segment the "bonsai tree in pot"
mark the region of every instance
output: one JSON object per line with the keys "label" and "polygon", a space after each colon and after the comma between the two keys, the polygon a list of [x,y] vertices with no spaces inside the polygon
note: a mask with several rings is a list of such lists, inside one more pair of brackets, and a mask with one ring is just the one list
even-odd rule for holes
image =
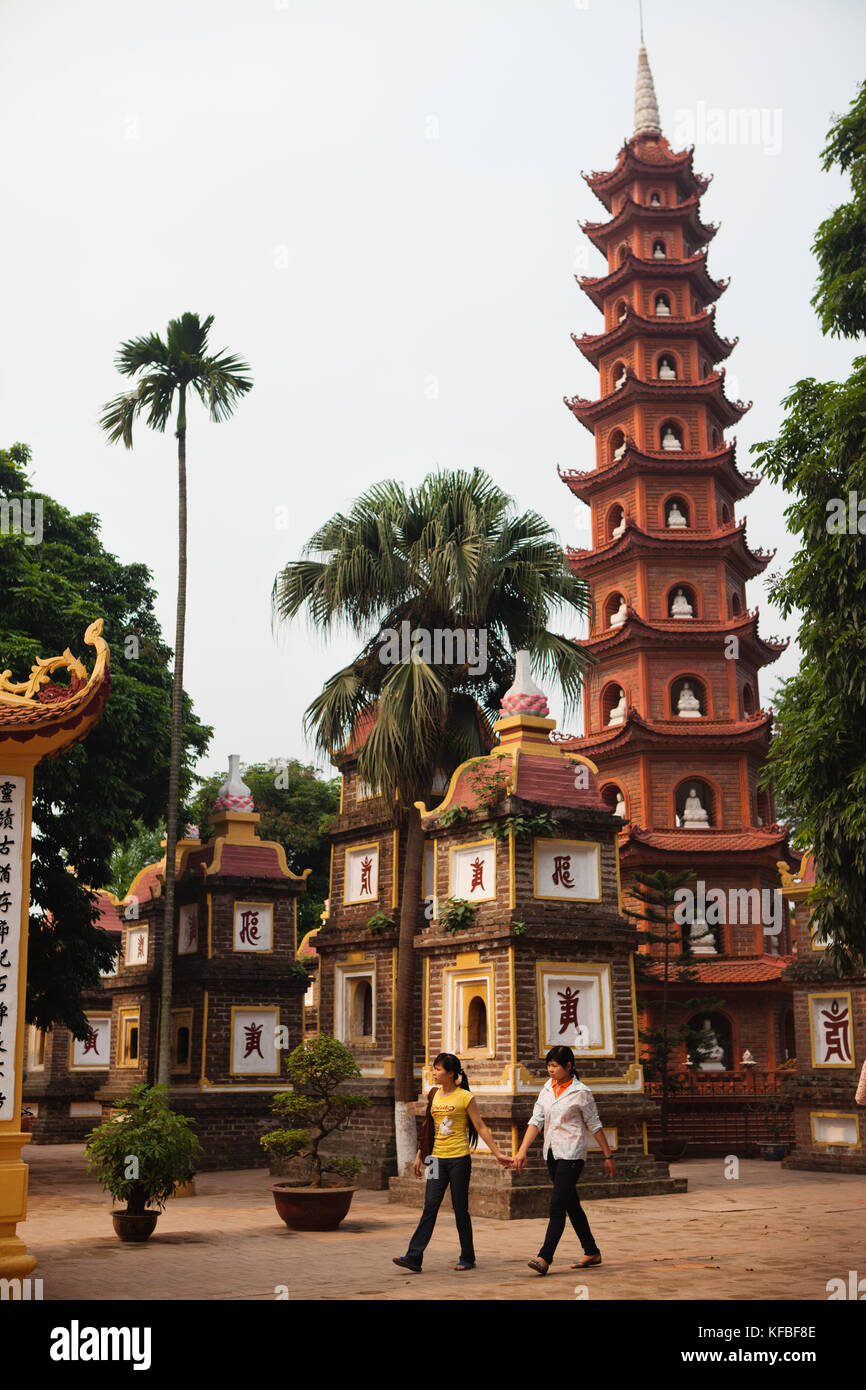
{"label": "bonsai tree in pot", "polygon": [[113,1116],[91,1132],[86,1146],[87,1168],[115,1200],[126,1200],[126,1210],[111,1212],[115,1231],[121,1240],[146,1240],[152,1233],[159,1215],[177,1185],[190,1181],[201,1155],[201,1147],[193,1131],[194,1121],[173,1111],[168,1104],[168,1089],[164,1086],[138,1082],[117,1106]]}
{"label": "bonsai tree in pot", "polygon": [[[281,1158],[307,1157],[310,1161],[310,1181],[308,1185],[276,1184],[270,1188],[280,1217],[293,1229],[335,1229],[349,1209],[361,1162],[355,1157],[323,1157],[318,1150],[326,1137],[348,1125],[354,1115],[371,1104],[368,1097],[349,1093],[335,1094],[339,1085],[361,1074],[349,1050],[329,1035],[322,1034],[301,1043],[285,1058],[285,1070],[294,1090],[275,1095],[271,1107],[287,1126],[263,1135],[260,1142],[270,1155]],[[338,1180],[324,1187],[323,1175],[331,1175]]]}

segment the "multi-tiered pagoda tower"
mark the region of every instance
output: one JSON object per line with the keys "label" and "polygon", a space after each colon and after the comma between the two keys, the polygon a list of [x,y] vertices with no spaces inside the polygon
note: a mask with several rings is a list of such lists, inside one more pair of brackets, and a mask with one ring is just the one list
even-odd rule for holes
{"label": "multi-tiered pagoda tower", "polygon": [[[620,854],[626,883],[635,870],[689,869],[706,890],[773,890],[778,884],[776,862],[787,856],[786,832],[776,825],[772,794],[757,787],[770,736],[771,715],[760,708],[758,675],[787,645],[758,635],[758,610],[747,607],[746,583],[764,570],[773,555],[750,547],[735,505],[750,495],[760,478],[737,469],[734,440],[724,436],[750,407],[725,397],[723,364],[736,344],[717,333],[714,304],[727,285],[710,277],[706,249],[717,229],[701,220],[699,202],[710,181],[693,171],[692,150],[675,153],[661,132],[657,102],[644,46],[640,47],[633,136],[621,148],[613,171],[583,176],[609,214],[609,221],[582,223],[582,229],[607,260],[607,274],[578,277],[579,286],[605,317],[602,332],[573,337],[578,348],[600,373],[599,399],[566,399],[569,409],[596,440],[595,468],[562,473],[565,483],[591,510],[592,548],[568,551],[572,569],[590,584],[594,605],[586,647],[598,659],[585,688],[585,734],[570,745],[599,765],[604,799],[625,818]],[[779,981],[789,946],[788,923],[760,920],[754,895],[714,928],[697,892],[691,936],[702,984],[679,992],[724,998],[710,1025],[718,1040],[714,1066],[736,1070],[747,1048],[759,1066],[772,1070],[794,1053],[789,987]]]}

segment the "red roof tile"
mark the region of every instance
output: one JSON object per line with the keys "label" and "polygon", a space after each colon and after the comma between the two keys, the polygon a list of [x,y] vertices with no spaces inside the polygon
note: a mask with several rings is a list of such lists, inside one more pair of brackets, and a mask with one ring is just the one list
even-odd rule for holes
{"label": "red roof tile", "polygon": [[[793,956],[763,956],[718,960],[705,958],[689,961],[689,967],[695,969],[701,984],[733,985],[774,982],[779,980],[783,971],[794,960]],[[646,973],[660,979],[664,976],[664,964],[660,961],[647,962],[643,956]]]}

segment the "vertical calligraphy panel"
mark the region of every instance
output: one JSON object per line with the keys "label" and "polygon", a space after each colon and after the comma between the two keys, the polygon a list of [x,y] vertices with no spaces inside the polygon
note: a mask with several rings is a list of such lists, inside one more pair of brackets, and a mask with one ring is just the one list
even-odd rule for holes
{"label": "vertical calligraphy panel", "polygon": [[0,1121],[14,1120],[17,1076],[16,1071],[16,1043],[19,1018],[19,992],[18,983],[22,946],[21,934],[23,913],[30,906],[23,901],[23,845],[26,828],[26,785],[24,777],[0,774]]}

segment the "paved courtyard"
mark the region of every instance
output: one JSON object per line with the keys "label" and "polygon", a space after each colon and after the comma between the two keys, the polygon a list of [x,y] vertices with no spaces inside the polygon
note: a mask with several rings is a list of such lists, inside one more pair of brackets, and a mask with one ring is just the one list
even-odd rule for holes
{"label": "paved courtyard", "polygon": [[827,1300],[826,1282],[855,1270],[866,1276],[866,1178],[783,1171],[778,1163],[742,1160],[737,1180],[726,1179],[723,1159],[698,1159],[675,1166],[690,1181],[688,1194],[590,1202],[585,1206],[604,1259],[603,1265],[579,1274],[568,1266],[582,1252],[568,1227],[550,1274],[542,1280],[525,1266],[541,1245],[545,1221],[474,1219],[478,1269],[455,1274],[457,1246],[453,1215],[443,1208],[420,1277],[392,1265],[391,1256],[404,1253],[416,1216],[407,1207],[389,1204],[386,1193],[359,1191],[346,1220],[336,1232],[303,1234],[290,1231],[277,1219],[266,1170],[206,1173],[196,1177],[196,1197],[171,1201],[147,1244],[126,1246],[115,1237],[110,1219],[111,1201],[85,1173],[81,1145],[28,1146],[23,1153],[30,1166],[29,1218],[18,1230],[37,1259],[45,1300],[273,1300],[282,1286],[290,1299],[337,1300],[479,1300],[572,1299],[581,1283],[592,1300],[700,1299]]}

